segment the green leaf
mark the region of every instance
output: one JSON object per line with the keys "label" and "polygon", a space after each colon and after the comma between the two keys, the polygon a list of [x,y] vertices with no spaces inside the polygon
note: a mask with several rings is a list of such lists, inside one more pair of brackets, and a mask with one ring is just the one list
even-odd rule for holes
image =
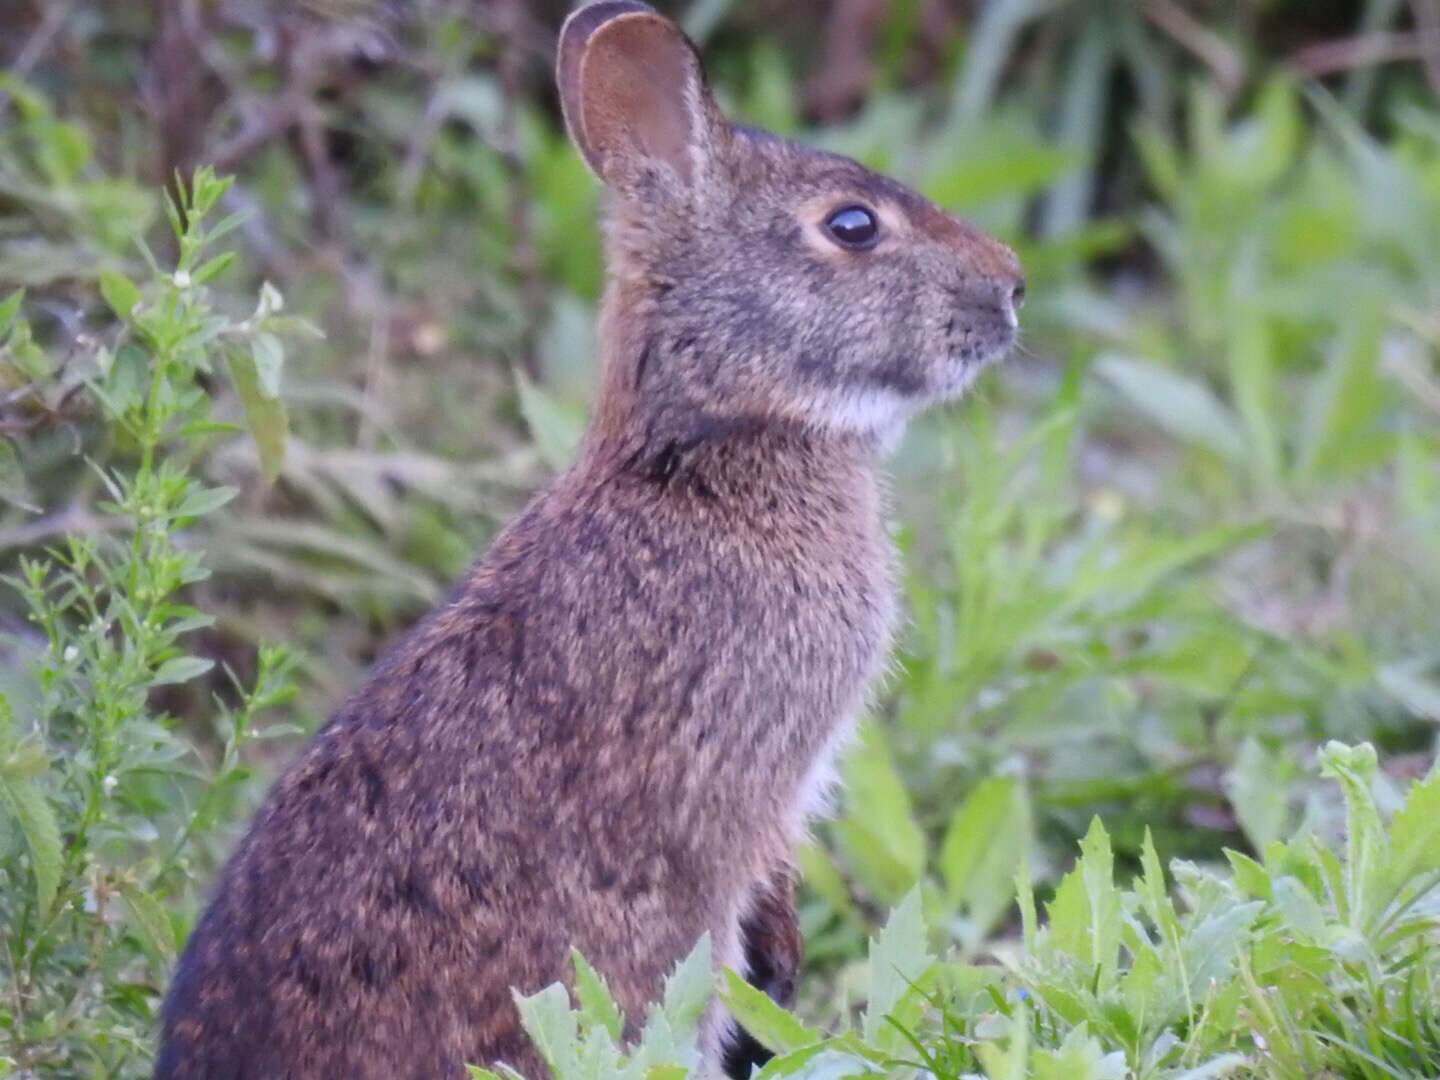
{"label": "green leaf", "polygon": [[846,757],[843,767],[845,778],[845,813],[836,826],[836,835],[862,882],[883,900],[896,901],[918,880],[926,865],[925,836],[915,819],[909,795],[898,774],[880,729],[874,724],[864,724],[861,729],[858,746]]}
{"label": "green leaf", "polygon": [[1402,807],[1394,816],[1390,824],[1390,846],[1386,869],[1388,895],[1383,898],[1387,903],[1417,876],[1440,871],[1440,786],[1440,770],[1434,770],[1428,777],[1412,786]]}
{"label": "green leaf", "polygon": [[168,965],[175,958],[176,946],[175,936],[167,914],[157,898],[147,892],[130,885],[121,885],[120,892],[129,927],[159,965]]}
{"label": "green leaf", "polygon": [[25,294],[24,288],[12,291],[0,304],[0,340],[10,331],[12,325],[22,306]]}
{"label": "green leaf", "polygon": [[623,1030],[623,1018],[604,980],[585,959],[578,949],[571,947],[571,956],[575,972],[575,994],[580,1006],[580,1023],[586,1027],[599,1027],[609,1033],[612,1039],[619,1041]]}
{"label": "green leaf", "polygon": [[238,488],[227,486],[207,488],[196,485],[186,496],[174,512],[174,517],[186,519],[204,517],[230,502],[238,493]]}
{"label": "green leaf", "polygon": [[1431,722],[1440,722],[1440,681],[1426,677],[1426,673],[1433,665],[1433,658],[1428,655],[1418,658],[1384,664],[1377,668],[1375,674],[1377,683],[1394,699],[1417,716]]}
{"label": "green leaf", "polygon": [[101,270],[98,275],[100,292],[112,311],[123,321],[128,321],[142,298],[139,290],[125,275],[113,270]]}
{"label": "green leaf", "polygon": [[0,439],[0,500],[33,512],[39,512],[40,508],[35,501],[15,447],[9,440]]}
{"label": "green leaf", "polygon": [[279,398],[281,391],[281,382],[285,358],[283,345],[278,337],[269,332],[259,332],[250,339],[251,353],[254,364],[258,389],[265,398],[273,400]]}
{"label": "green leaf", "polygon": [[1226,848],[1223,853],[1230,864],[1237,888],[1250,897],[1268,901],[1272,899],[1272,890],[1269,876],[1262,865],[1242,853]]}
{"label": "green leaf", "polygon": [[1038,937],[1038,917],[1028,857],[1017,871],[1014,879],[1017,902],[1022,921],[1022,939],[1027,953],[1035,953]]}
{"label": "green leaf", "polygon": [[1063,878],[1047,908],[1050,920],[1051,940],[1056,947],[1095,974],[1103,987],[1117,964],[1122,920],[1120,898],[1113,880],[1113,854],[1109,837],[1099,819],[1095,816],[1081,845],[1081,857],[1074,868]]}
{"label": "green leaf", "polygon": [[1267,754],[1254,737],[1247,737],[1236,754],[1235,762],[1224,778],[1224,786],[1228,799],[1247,838],[1256,851],[1262,851],[1283,834],[1289,813],[1288,796],[1289,769],[1281,758]]}
{"label": "green leaf", "polygon": [[1148,824],[1145,830],[1141,856],[1142,874],[1140,881],[1140,899],[1146,912],[1168,941],[1178,940],[1181,931],[1180,920],[1170,899],[1165,877]]}
{"label": "green leaf", "polygon": [[1124,1080],[1129,1075],[1123,1050],[1106,1051],[1101,1041],[1090,1034],[1088,1024],[1082,1023],[1069,1032],[1057,1050],[1037,1050],[1032,1054],[1030,1077],[1034,1080]]}
{"label": "green leaf", "polygon": [[579,444],[584,425],[584,415],[577,410],[570,408],[529,379],[523,372],[516,371],[516,381],[520,411],[530,430],[542,459],[550,468],[560,470],[570,463]]}
{"label": "green leaf", "polygon": [[1117,355],[1105,355],[1095,361],[1095,369],[1136,408],[1163,430],[1175,438],[1197,444],[1238,465],[1247,464],[1247,443],[1238,418],[1200,382],[1153,364]]}
{"label": "green leaf", "polygon": [[727,968],[724,974],[724,990],[722,1000],[733,1016],[753,1037],[774,1053],[781,1054],[820,1042],[823,1038],[820,1034],[809,1029],[792,1014],[773,1001],[769,996]]}
{"label": "green leaf", "polygon": [[62,840],[54,811],[46,799],[36,777],[28,774],[29,770],[15,767],[12,751],[12,760],[0,765],[0,802],[17,822],[29,850],[39,913],[48,913],[57,893],[62,862]]}
{"label": "green leaf", "polygon": [[1002,776],[982,780],[953,816],[938,857],[938,866],[946,882],[948,903],[952,908],[963,902],[983,933],[989,930],[1009,906],[1013,895],[1012,879],[1026,856],[1030,840],[1030,807],[1025,788],[1015,777]]}
{"label": "green leaf", "polygon": [[214,665],[214,659],[190,656],[181,656],[165,661],[154,674],[147,685],[153,687],[178,684],[187,682],[208,672]]}
{"label": "green leaf", "polygon": [[714,995],[716,981],[712,967],[710,938],[706,932],[687,957],[681,961],[666,981],[662,1002],[651,1010],[642,1029],[641,1042],[631,1059],[643,1067],[678,1064],[697,1065],[699,1060],[697,1046],[700,1019]]}
{"label": "green leaf", "polygon": [[1347,832],[1344,888],[1348,905],[1348,926],[1363,930],[1371,917],[1380,914],[1375,908],[1376,894],[1381,890],[1385,856],[1385,838],[1371,787],[1377,768],[1377,754],[1369,742],[1352,747],[1332,740],[1320,751],[1321,774],[1340,782],[1346,805]]}
{"label": "green leaf", "polygon": [[1301,406],[1299,464],[1306,477],[1318,479],[1348,474],[1385,458],[1394,441],[1378,421],[1385,400],[1385,387],[1378,373],[1384,325],[1375,317],[1354,320],[1343,339],[1333,345],[1324,370],[1312,379]]}
{"label": "green leaf", "polygon": [[711,962],[711,943],[708,933],[701,937],[686,958],[679,963],[666,981],[662,1001],[662,1012],[672,1024],[678,1027],[692,1027],[696,1025],[715,992],[715,977]]}
{"label": "green leaf", "polygon": [[863,1039],[872,1044],[880,1044],[883,1032],[894,1033],[885,1023],[885,1017],[893,1013],[904,997],[932,966],[935,959],[927,949],[927,934],[922,912],[919,886],[915,886],[894,909],[884,928],[870,942],[867,1004],[862,1027]]}
{"label": "green leaf", "polygon": [[1279,482],[1281,471],[1281,442],[1275,423],[1280,407],[1276,386],[1271,344],[1264,322],[1254,313],[1242,313],[1230,339],[1227,359],[1231,385],[1237,409],[1244,423],[1253,468],[1257,471],[1263,484],[1272,487]]}
{"label": "green leaf", "polygon": [[214,257],[199,267],[192,276],[193,282],[198,285],[206,283],[223,273],[235,261],[236,253],[232,251],[228,251]]}
{"label": "green leaf", "polygon": [[527,996],[511,990],[524,1028],[541,1056],[559,1080],[576,1075],[578,1062],[576,1017],[570,1008],[570,997],[562,984],[553,983],[534,994]]}
{"label": "green leaf", "polygon": [[284,401],[264,393],[261,387],[253,352],[233,349],[227,354],[232,381],[242,405],[247,425],[256,445],[262,471],[267,480],[273,482],[278,475],[284,460],[288,425],[288,419]]}

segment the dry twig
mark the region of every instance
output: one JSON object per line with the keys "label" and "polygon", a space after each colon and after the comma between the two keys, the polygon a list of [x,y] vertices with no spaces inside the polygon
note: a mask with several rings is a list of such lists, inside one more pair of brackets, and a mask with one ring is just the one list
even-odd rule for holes
{"label": "dry twig", "polygon": [[1316,78],[1355,68],[1390,62],[1419,60],[1425,56],[1419,35],[1414,33],[1378,32],[1324,42],[1302,48],[1291,55],[1286,62],[1288,67],[1307,78]]}
{"label": "dry twig", "polygon": [[1228,97],[1243,84],[1245,73],[1244,59],[1224,39],[1204,26],[1173,0],[1148,0],[1144,7],[1144,14],[1154,25],[1167,34],[1183,48],[1203,62],[1211,71],[1222,94]]}

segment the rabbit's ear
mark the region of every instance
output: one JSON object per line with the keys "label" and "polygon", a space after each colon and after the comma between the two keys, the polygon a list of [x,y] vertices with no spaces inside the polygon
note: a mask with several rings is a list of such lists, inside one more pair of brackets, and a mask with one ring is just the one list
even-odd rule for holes
{"label": "rabbit's ear", "polygon": [[569,134],[589,166],[608,184],[623,187],[645,173],[650,162],[664,163],[688,186],[696,182],[722,122],[707,88],[700,60],[692,43],[675,24],[637,0],[599,0],[571,13],[560,33],[556,75]]}

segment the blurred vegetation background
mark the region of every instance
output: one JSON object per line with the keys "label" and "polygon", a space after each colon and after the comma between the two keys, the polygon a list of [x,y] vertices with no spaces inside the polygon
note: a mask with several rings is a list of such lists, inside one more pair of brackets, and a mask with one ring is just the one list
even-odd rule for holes
{"label": "blurred vegetation background", "polygon": [[[1215,861],[1222,846],[1256,852],[1303,821],[1332,822],[1335,796],[1305,778],[1323,739],[1372,740],[1397,785],[1432,763],[1440,701],[1440,6],[1427,0],[692,0],[660,5],[701,42],[718,96],[736,118],[856,156],[982,224],[1018,248],[1030,279],[1021,350],[959,407],[916,424],[893,461],[911,621],[833,821],[806,853],[805,915],[814,996],[835,995],[881,911],[922,881],[927,910],[972,955],[1015,930],[1012,880],[1023,854],[1042,896],[1065,869],[1092,813],[1133,867],[1148,825],[1161,855]],[[98,463],[129,454],[86,391],[86,357],[115,335],[101,275],[146,273],[138,235],[170,266],[160,190],[204,163],[237,178],[222,198],[239,258],[210,284],[218,310],[243,315],[266,280],[325,337],[271,343],[291,433],[272,484],[248,435],[218,437],[188,467],[240,495],[178,536],[215,570],[186,597],[217,619],[194,650],[221,662],[209,676],[154,691],[202,763],[219,755],[212,697],[236,699],[227,671],[253,683],[258,643],[293,645],[301,691],[276,719],[310,729],[572,451],[594,376],[591,322],[602,277],[595,220],[599,191],[563,137],[550,77],[554,36],[568,4],[519,0],[10,0],[0,5],[0,296],[23,285],[32,336],[0,349],[0,566],[106,523]],[[252,747],[171,915],[183,934],[216,864],[291,745]],[[31,672],[41,641],[17,592],[0,591],[0,687],[19,717],[42,693]],[[215,413],[236,420],[243,403],[217,380]],[[153,1008],[153,975],[136,998]]]}

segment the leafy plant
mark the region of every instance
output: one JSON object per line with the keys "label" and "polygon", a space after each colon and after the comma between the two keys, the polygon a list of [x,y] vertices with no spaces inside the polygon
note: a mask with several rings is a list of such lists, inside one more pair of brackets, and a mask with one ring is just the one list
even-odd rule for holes
{"label": "leafy plant", "polygon": [[[635,1045],[626,1046],[622,1038],[622,1015],[602,977],[588,964],[579,952],[572,950],[578,1008],[572,1011],[570,995],[562,984],[553,984],[531,995],[514,994],[523,1023],[555,1080],[581,1080],[604,1077],[619,1080],[682,1080],[699,1064],[698,1036],[701,1019],[712,997],[713,983],[708,936],[703,936],[666,981],[661,1001],[650,1009]],[[497,1072],[472,1065],[468,1070],[473,1080],[525,1080],[516,1070],[501,1064]]]}
{"label": "leafy plant", "polygon": [[[728,971],[720,983],[725,1007],[776,1054],[761,1077],[911,1076],[1117,1080],[1203,1080],[1225,1076],[1286,1077],[1329,1075],[1384,1077],[1431,1075],[1440,1067],[1440,1010],[1435,1007],[1437,912],[1440,908],[1440,840],[1432,826],[1440,806],[1440,771],[1414,786],[1387,822],[1377,807],[1375,750],[1332,743],[1321,752],[1321,772],[1341,785],[1346,811],[1343,846],[1311,827],[1268,845],[1262,862],[1229,850],[1225,869],[1176,860],[1167,876],[1147,836],[1138,877],[1128,886],[1117,885],[1110,837],[1097,818],[1041,918],[1027,873],[1018,874],[1014,891],[1023,921],[1022,943],[997,949],[1000,965],[980,966],[934,956],[918,890],[906,895],[870,946],[860,1019],[828,1034],[783,1009]],[[617,1047],[620,1018],[597,976],[576,957],[578,1011],[558,984],[520,1002],[527,1029],[559,1077],[663,1075],[636,1070],[656,1043],[650,1034],[629,1060]],[[684,963],[691,1012],[696,1012],[709,989],[701,948]],[[667,1042],[664,1060],[672,1070],[694,1059],[684,1043]]]}
{"label": "leafy plant", "polygon": [[[195,464],[210,438],[236,429],[213,418],[206,383],[218,375],[216,360],[225,355],[261,458],[270,468],[283,449],[284,412],[279,400],[280,346],[275,334],[294,327],[278,315],[280,296],[267,286],[252,317],[236,321],[214,311],[205,287],[233,258],[206,252],[236,221],[207,222],[229,182],[201,169],[166,208],[178,250],[174,271],[155,271],[143,290],[117,271],[101,271],[100,290],[123,326],[110,344],[96,344],[84,382],[113,438],[111,459],[89,463],[106,494],[97,529],[72,533],[45,556],[23,558],[9,583],[24,597],[35,632],[15,643],[29,655],[34,686],[0,703],[0,897],[6,961],[0,1015],[9,1067],[51,1075],[141,1075],[149,1058],[152,1012],[184,929],[179,905],[195,904],[197,844],[228,827],[234,792],[249,774],[240,756],[261,712],[287,699],[291,661],[281,648],[261,648],[248,684],[229,671],[201,743],[181,729],[163,707],[163,694],[208,675],[215,661],[188,651],[190,636],[214,623],[213,616],[186,603],[185,592],[209,575],[188,530],[236,496],[235,488],[209,485],[196,475]],[[34,375],[42,358],[18,314],[19,295],[6,302],[6,353],[30,358]]]}

